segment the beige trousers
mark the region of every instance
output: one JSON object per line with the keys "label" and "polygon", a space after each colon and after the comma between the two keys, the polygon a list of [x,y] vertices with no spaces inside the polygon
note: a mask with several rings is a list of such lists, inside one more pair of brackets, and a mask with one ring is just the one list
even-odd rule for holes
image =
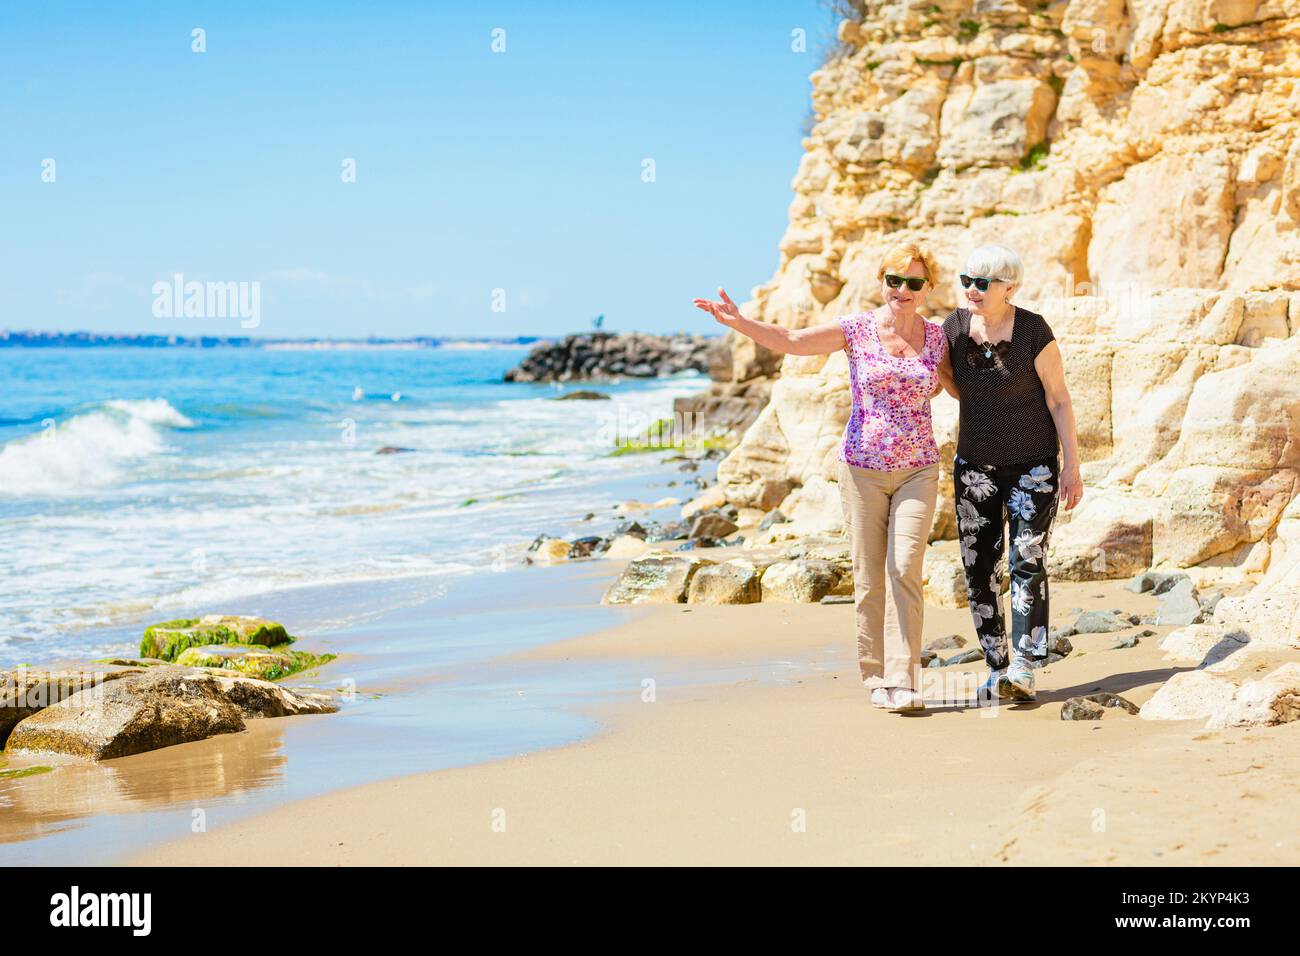
{"label": "beige trousers", "polygon": [[[924,555],[937,497],[938,463],[896,471],[881,471],[855,466],[841,460],[839,481],[845,526],[849,536],[855,589],[856,627],[860,671],[865,687],[893,686],[917,689],[924,610],[922,575]],[[886,617],[886,580],[895,613]]]}

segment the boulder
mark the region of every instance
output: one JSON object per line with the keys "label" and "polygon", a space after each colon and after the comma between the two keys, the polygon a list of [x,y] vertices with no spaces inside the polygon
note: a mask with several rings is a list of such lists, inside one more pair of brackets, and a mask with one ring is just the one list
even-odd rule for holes
{"label": "boulder", "polygon": [[295,641],[279,623],[255,617],[224,615],[208,615],[197,619],[179,619],[148,626],[145,630],[140,648],[141,658],[155,658],[173,662],[186,648],[215,644],[254,644],[268,646],[289,644]]}
{"label": "boulder", "polygon": [[1202,610],[1197,589],[1191,579],[1185,576],[1163,582],[1154,590],[1158,597],[1158,605],[1155,623],[1159,625],[1186,626],[1197,623],[1202,620]]}
{"label": "boulder", "polygon": [[14,727],[27,717],[83,690],[139,671],[96,666],[84,668],[62,668],[54,670],[31,668],[18,668],[0,675],[0,750],[4,745]]}
{"label": "boulder", "polygon": [[60,753],[96,761],[120,757],[243,730],[245,725],[239,708],[225,697],[215,676],[186,668],[152,668],[85,689],[23,719],[10,734],[6,749]]}
{"label": "boulder", "polygon": [[1300,719],[1300,664],[1290,662],[1257,680],[1248,680],[1241,685],[1232,699],[1215,710],[1206,724],[1207,729],[1252,726],[1272,726]]}
{"label": "boulder", "polygon": [[601,603],[606,604],[680,603],[685,601],[691,579],[698,570],[715,562],[690,553],[657,551],[630,562],[615,583],[602,595]]}
{"label": "boulder", "polygon": [[1250,638],[1242,631],[1211,624],[1195,624],[1170,632],[1157,645],[1166,652],[1164,659],[1196,663],[1200,668],[1218,671],[1232,670],[1239,666],[1252,644]]}
{"label": "boulder", "polygon": [[1162,685],[1148,701],[1141,707],[1139,715],[1145,720],[1179,720],[1207,718],[1230,702],[1236,691],[1236,686],[1230,681],[1202,670],[1194,670],[1177,673]]}
{"label": "boulder", "polygon": [[730,604],[742,604],[757,603],[761,597],[760,576],[754,565],[747,560],[738,558],[700,568],[691,578],[687,598],[687,603]]}
{"label": "boulder", "polygon": [[701,514],[693,521],[689,535],[690,539],[707,538],[725,538],[738,530],[738,525],[727,517],[715,511]]}
{"label": "boulder", "polygon": [[946,608],[963,608],[968,606],[967,582],[964,568],[959,556],[946,547],[931,545],[925,553],[925,575],[924,596],[927,603]]}
{"label": "boulder", "polygon": [[1110,610],[1092,610],[1082,612],[1075,621],[1073,628],[1076,634],[1104,633],[1118,631],[1132,627],[1133,623],[1125,617]]}
{"label": "boulder", "polygon": [[207,645],[185,649],[175,662],[180,666],[222,669],[267,681],[274,681],[298,672],[325,664],[336,658],[334,654],[317,655],[291,649],[286,646],[266,648],[256,645]]}
{"label": "boulder", "polygon": [[302,690],[292,690],[279,684],[240,675],[212,674],[225,698],[235,705],[245,719],[256,719],[332,713],[340,709],[337,701],[330,695]]}
{"label": "boulder", "polygon": [[834,589],[838,580],[838,574],[830,562],[813,559],[800,558],[789,561],[778,561],[772,564],[764,571],[761,580],[762,600],[781,603],[817,603]]}

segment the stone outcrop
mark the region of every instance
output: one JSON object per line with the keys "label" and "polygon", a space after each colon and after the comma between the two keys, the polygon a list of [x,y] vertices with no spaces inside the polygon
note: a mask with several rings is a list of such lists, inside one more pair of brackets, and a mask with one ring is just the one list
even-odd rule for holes
{"label": "stone outcrop", "polygon": [[709,372],[712,350],[718,347],[718,337],[681,334],[666,336],[638,333],[593,332],[569,335],[556,342],[546,342],[534,347],[519,365],[505,373],[504,380],[510,382],[564,382],[581,380],[604,381],[621,378],[648,378],[671,375],[686,370]]}
{"label": "stone outcrop", "polygon": [[1300,719],[1300,664],[1290,662],[1257,679],[1247,680],[1238,685],[1228,678],[1199,669],[1176,674],[1140,708],[1140,717],[1150,720],[1206,719],[1205,727],[1212,730],[1233,727],[1272,726]]}
{"label": "stone outcrop", "polygon": [[17,752],[47,752],[94,760],[112,759],[246,729],[244,719],[307,713],[328,713],[338,708],[324,696],[296,693],[278,685],[232,673],[168,665],[117,673],[112,680],[98,680],[20,720],[9,735],[5,749]]}
{"label": "stone outcrop", "polygon": [[601,598],[604,604],[689,603],[739,604],[760,602],[816,603],[829,595],[853,595],[852,567],[847,542],[842,538],[809,538],[796,542],[751,549],[713,547],[682,552],[654,549],[630,561]]}
{"label": "stone outcrop", "polygon": [[[1300,0],[940,0],[934,4],[865,0],[840,28],[841,49],[812,75],[814,122],[797,169],[777,273],[741,306],[749,317],[796,330],[877,304],[877,260],[887,245],[920,238],[937,253],[942,274],[929,303],[936,321],[958,302],[954,277],[972,246],[993,240],[1017,248],[1028,269],[1015,301],[1046,316],[1061,346],[1078,425],[1086,493],[1078,509],[1060,513],[1050,556],[1053,576],[1072,579],[1125,577],[1149,569],[1187,569],[1194,582],[1254,585],[1247,593],[1224,599],[1194,625],[1300,647],[1300,136]],[[777,509],[788,519],[746,539],[745,548],[842,531],[835,459],[851,406],[845,355],[779,357],[744,339],[731,342],[733,383],[764,383],[770,399],[717,472],[726,500],[740,508]],[[953,538],[950,462],[956,434],[956,403],[943,394],[933,404],[943,470],[932,542]],[[939,573],[931,590],[951,591]],[[1198,616],[1185,599],[1182,620]]]}

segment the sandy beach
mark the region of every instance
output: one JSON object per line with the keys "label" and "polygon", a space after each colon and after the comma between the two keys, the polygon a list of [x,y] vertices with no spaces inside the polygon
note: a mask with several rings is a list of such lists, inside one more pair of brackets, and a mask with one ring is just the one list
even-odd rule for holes
{"label": "sandy beach", "polygon": [[[1121,634],[1080,635],[1071,656],[1040,671],[1037,702],[996,708],[934,704],[922,715],[896,715],[872,709],[856,680],[850,606],[761,604],[745,606],[672,606],[626,609],[627,623],[513,655],[521,663],[558,663],[577,672],[617,661],[640,675],[583,708],[602,729],[577,743],[471,766],[371,783],[295,803],[129,857],[130,864],[304,865],[535,864],[875,864],[1294,865],[1300,858],[1292,821],[1298,804],[1291,782],[1300,769],[1300,726],[1206,732],[1201,721],[1148,721],[1114,711],[1098,722],[1060,721],[1060,703],[1069,696],[1107,689],[1141,705],[1174,671],[1150,636],[1131,649],[1111,649]],[[1156,602],[1112,581],[1054,584],[1054,625],[1071,617],[1069,609],[1114,607],[1145,614]],[[967,611],[929,608],[925,638],[970,631]],[[1263,655],[1246,666],[1247,677],[1283,662]],[[966,665],[969,687],[983,675],[977,665]]]}

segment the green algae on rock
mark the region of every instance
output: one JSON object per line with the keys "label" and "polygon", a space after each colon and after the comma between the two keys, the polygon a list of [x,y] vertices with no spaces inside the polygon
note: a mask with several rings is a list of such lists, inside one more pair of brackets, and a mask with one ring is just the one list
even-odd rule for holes
{"label": "green algae on rock", "polygon": [[178,665],[222,669],[265,680],[272,681],[334,660],[334,654],[316,655],[290,649],[285,645],[270,647],[241,644],[218,644],[191,647],[181,652],[176,661]]}
{"label": "green algae on rock", "polygon": [[180,654],[191,647],[234,644],[272,646],[289,644],[294,640],[281,624],[260,618],[224,615],[209,615],[196,619],[181,619],[159,623],[146,628],[140,647],[140,656],[174,662]]}

